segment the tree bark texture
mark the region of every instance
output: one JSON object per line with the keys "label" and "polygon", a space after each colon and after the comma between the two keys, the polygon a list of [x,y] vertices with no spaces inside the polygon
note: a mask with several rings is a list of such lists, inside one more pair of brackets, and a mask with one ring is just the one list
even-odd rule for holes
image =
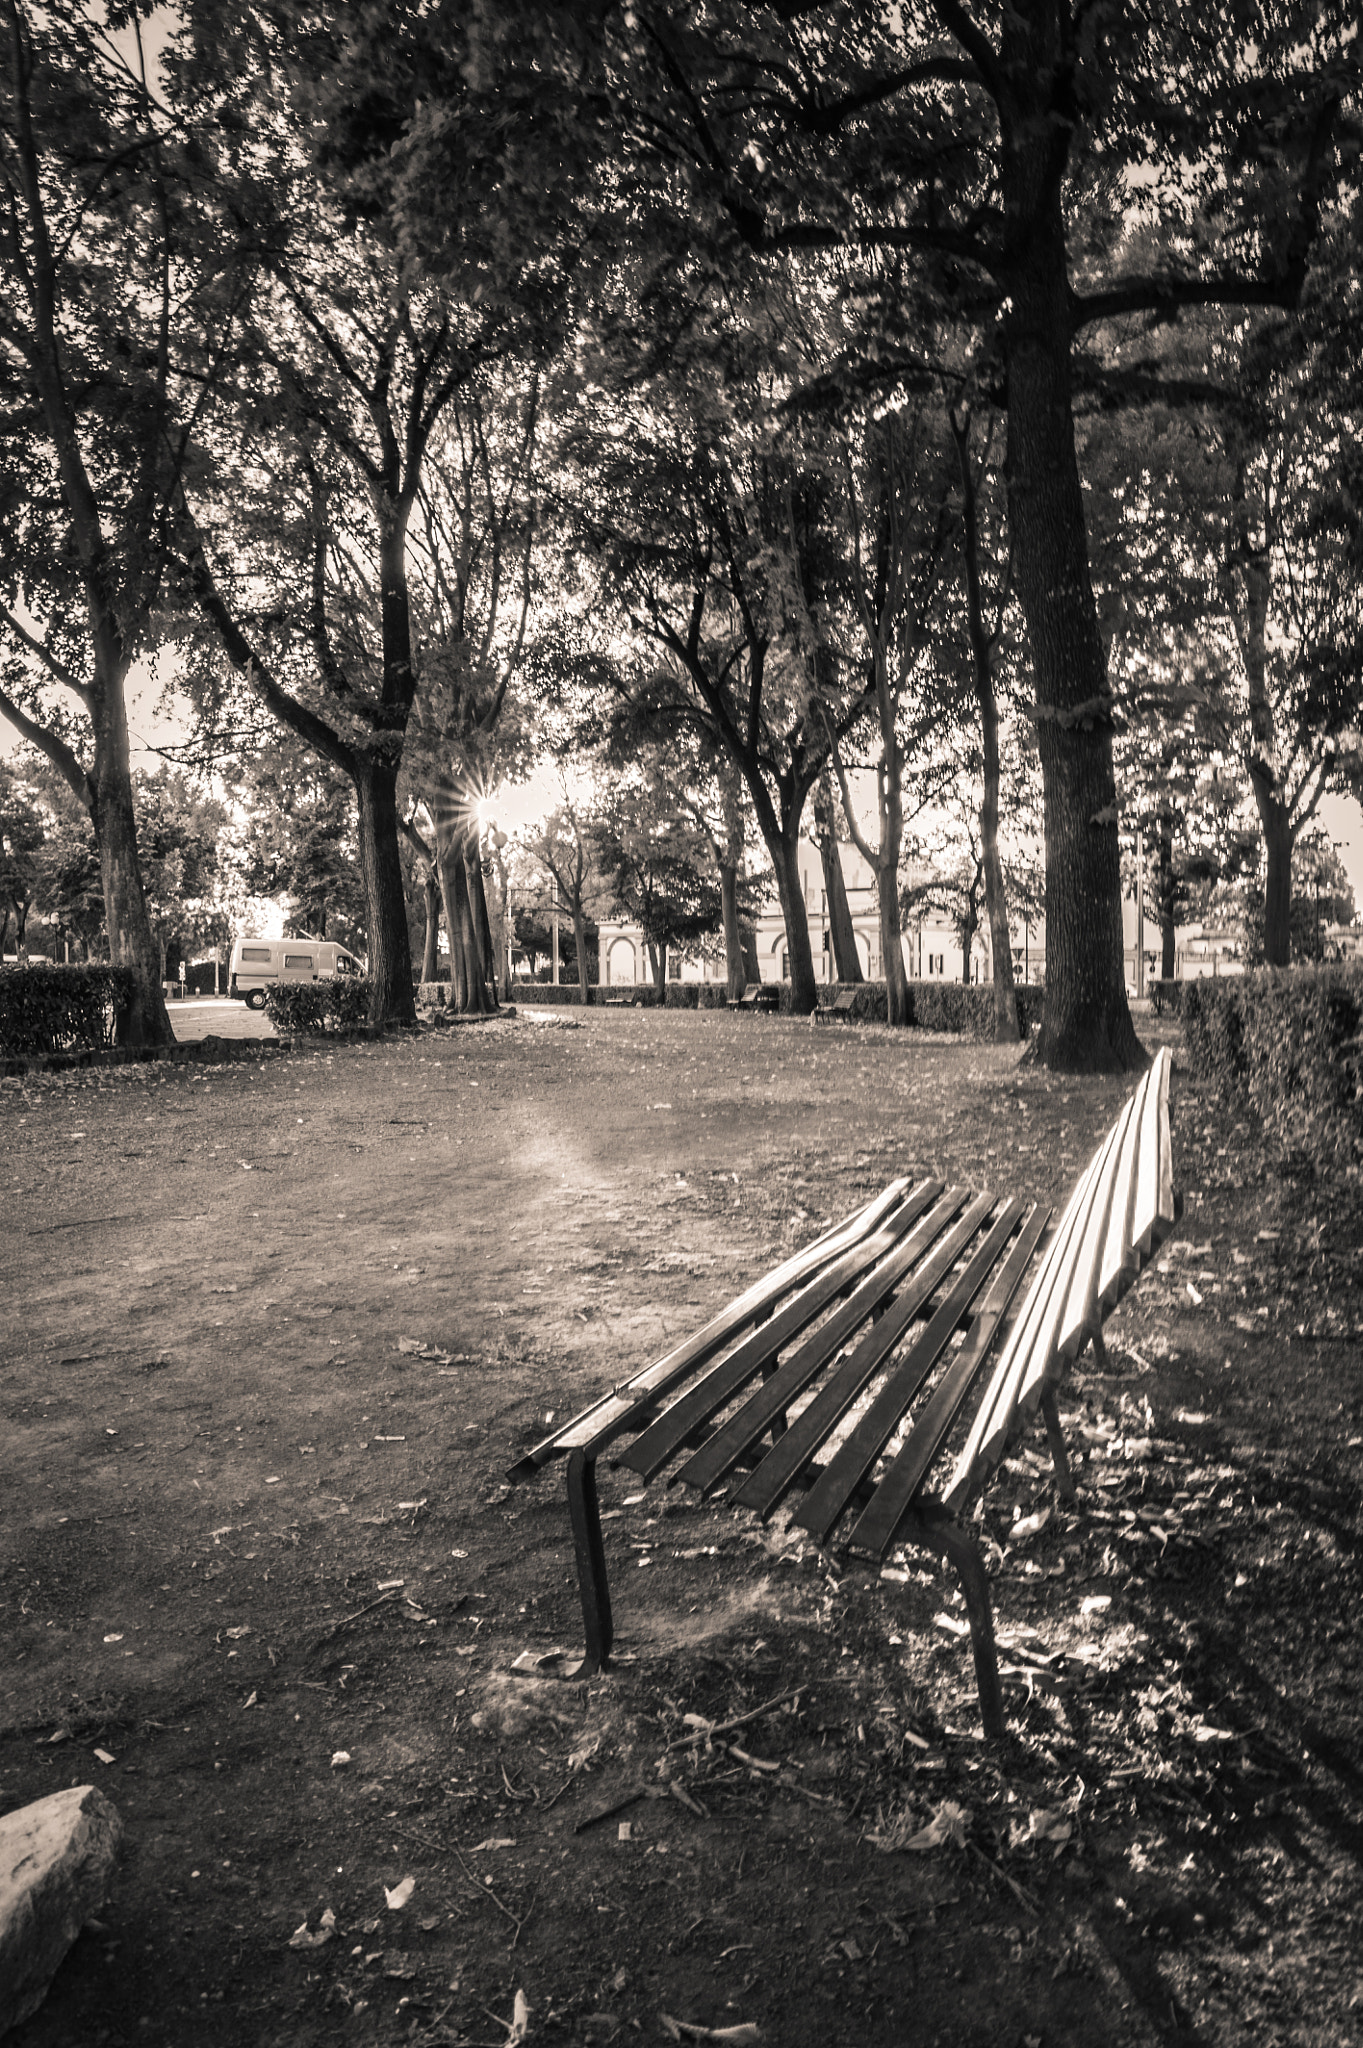
{"label": "tree bark texture", "polygon": [[422,970],[422,983],[433,983],[437,975],[438,951],[438,934],[440,910],[440,888],[434,865],[427,864],[423,877],[423,903],[425,923]]}
{"label": "tree bark texture", "polygon": [[[116,1018],[115,1042],[122,1047],[155,1047],[176,1042],[163,995],[160,950],[150,924],[139,865],[122,686],[117,689],[112,718],[101,718],[97,733],[92,817],[98,849],[111,964],[131,969],[134,984],[131,1002]],[[108,701],[96,708],[105,712]]]}
{"label": "tree bark texture", "polygon": [[1169,811],[1160,815],[1158,830],[1158,879],[1161,940],[1161,977],[1171,981],[1175,976],[1176,957],[1175,885],[1173,865],[1173,822]]}
{"label": "tree bark texture", "polygon": [[1064,54],[1052,0],[1035,0],[1005,20],[1002,63],[1013,91],[1002,154],[1006,252],[1004,333],[1008,382],[1008,500],[1019,596],[1026,619],[1035,675],[1038,739],[1043,775],[1046,864],[1046,998],[1036,1059],[1063,1071],[1128,1071],[1145,1062],[1125,993],[1116,789],[1112,755],[1110,696],[1089,568],[1086,522],[1074,440],[1071,381],[1072,314],[1062,206]]}
{"label": "tree bark texture", "polygon": [[725,945],[727,994],[730,1000],[739,1000],[744,992],[746,978],[742,934],[740,930],[737,908],[737,870],[733,864],[721,861],[718,865],[721,888],[722,923]]}
{"label": "tree bark texture", "polygon": [[806,907],[803,898],[798,863],[798,840],[795,833],[781,833],[768,848],[775,866],[779,900],[786,931],[791,1015],[811,1016],[817,1006],[817,991]]}
{"label": "tree bark texture", "polygon": [[365,886],[368,930],[369,969],[372,985],[371,1024],[416,1024],[406,908],[398,840],[397,768],[369,753],[355,753],[353,777],[357,791],[360,864]]}
{"label": "tree bark texture", "polygon": [[859,984],[864,981],[836,838],[833,796],[825,774],[814,791],[813,810],[824,885],[825,901],[836,980],[841,983]]}
{"label": "tree bark texture", "polygon": [[879,937],[882,963],[887,995],[887,1022],[899,1028],[909,1024],[909,987],[904,955],[897,872],[887,865],[878,865],[876,872]]}
{"label": "tree bark texture", "polygon": [[1130,1071],[1144,1061],[1125,994],[1116,793],[1111,744],[1110,703],[1089,571],[1084,513],[1073,438],[1063,251],[1057,234],[1048,283],[1030,282],[1009,320],[1015,332],[1009,365],[1009,502],[1021,600],[1027,621],[1035,674],[1039,753],[1042,762],[1046,859],[1046,999],[1036,1056],[1043,1065],[1063,1071]]}

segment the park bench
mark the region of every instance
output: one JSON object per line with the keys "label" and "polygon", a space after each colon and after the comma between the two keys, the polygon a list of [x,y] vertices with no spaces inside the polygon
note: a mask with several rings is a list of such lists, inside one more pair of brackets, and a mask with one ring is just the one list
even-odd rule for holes
{"label": "park bench", "polygon": [[765,1011],[775,1012],[779,1009],[780,995],[778,984],[756,982],[747,984],[741,998],[729,1000],[726,1007],[748,1012]]}
{"label": "park bench", "polygon": [[589,1666],[604,1668],[614,1641],[610,1594],[596,1484],[596,1463],[604,1454],[650,1481],[661,1473],[768,1519],[796,1488],[804,1492],[790,1519],[823,1547],[882,1560],[899,1544],[926,1548],[952,1564],[964,1593],[985,1731],[992,1738],[1005,1730],[1002,1696],[984,1556],[968,1525],[976,1503],[1008,1449],[1040,1410],[1061,1494],[1075,1498],[1056,1398],[1057,1383],[1087,1341],[1103,1359],[1102,1323],[1169,1232],[1181,1210],[1172,1188],[1168,1049],[1161,1051],[1085,1170],[1058,1222],[1043,1204],[930,1180],[896,1179],[873,1201],[760,1280],[666,1356],[621,1383],[521,1457],[508,1476],[522,1480],[564,1456]]}
{"label": "park bench", "polygon": [[814,1013],[816,1021],[820,1022],[840,1019],[851,1021],[855,1016],[859,992],[855,989],[842,989],[837,992],[831,1004],[818,1008]]}

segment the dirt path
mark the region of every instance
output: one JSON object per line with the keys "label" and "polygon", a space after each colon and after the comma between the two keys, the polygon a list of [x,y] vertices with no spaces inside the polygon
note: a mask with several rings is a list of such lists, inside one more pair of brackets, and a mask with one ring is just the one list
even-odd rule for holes
{"label": "dirt path", "polygon": [[[542,2039],[667,2039],[659,2014],[718,2027],[753,2021],[773,2043],[1159,2041],[1339,2043],[1361,2035],[1353,1945],[1363,1827],[1355,1626],[1359,1517],[1354,1210],[1277,1179],[1184,1080],[1174,1116],[1189,1227],[1113,1323],[1112,1375],[1079,1374],[1071,1391],[1089,1508],[1014,1541],[1009,1522],[1052,1504],[1044,1466],[1024,1456],[990,1498],[1001,1618],[1066,1655],[1057,1689],[1022,1704],[1006,1752],[985,1751],[946,1582],[913,1557],[881,1588],[708,1509],[606,1482],[624,1659],[615,1674],[580,1685],[512,1671],[516,1656],[576,1646],[576,1595],[558,1477],[513,1493],[502,1476],[515,1451],[901,1169],[1063,1195],[1124,1091],[1018,1071],[1015,1054],[772,1019],[628,1011],[507,1022],[254,1062],[32,1078],[0,1092],[7,1280],[0,1807],[93,1778],[124,1813],[129,1847],[103,1933],[83,1935],[18,2047],[504,2041],[522,1987]],[[747,1713],[801,1685],[743,1738],[756,1767],[717,1749],[665,1752],[694,1715]],[[963,1811],[966,1846],[893,1851],[948,1802]],[[576,1832],[600,1808],[675,1779],[686,1797],[648,1798]]]}

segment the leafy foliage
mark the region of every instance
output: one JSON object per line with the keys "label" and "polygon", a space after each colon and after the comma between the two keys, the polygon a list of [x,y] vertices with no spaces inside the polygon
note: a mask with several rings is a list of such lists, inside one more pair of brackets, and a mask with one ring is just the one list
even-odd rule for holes
{"label": "leafy foliage", "polygon": [[370,1016],[372,989],[369,978],[349,975],[310,983],[278,984],[265,989],[264,1008],[281,1033],[323,1033],[349,1031],[365,1026]]}
{"label": "leafy foliage", "polygon": [[69,966],[39,963],[12,969],[0,968],[0,1051],[7,1055],[49,1054],[78,1049],[102,1049],[113,1045],[119,1010],[133,998],[134,978],[128,969],[103,965]]}
{"label": "leafy foliage", "polygon": [[1192,981],[1183,987],[1181,1009],[1184,1036],[1195,1070],[1215,1082],[1226,1101],[1253,1109],[1286,1158],[1320,1169],[1332,1164],[1356,1170],[1363,1142],[1363,969],[1331,965],[1282,971],[1269,969],[1243,976]]}

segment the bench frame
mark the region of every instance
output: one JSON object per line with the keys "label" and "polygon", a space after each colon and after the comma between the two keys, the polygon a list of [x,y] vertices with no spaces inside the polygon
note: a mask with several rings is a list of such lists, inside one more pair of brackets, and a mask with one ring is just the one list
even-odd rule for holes
{"label": "bench frame", "polygon": [[778,1011],[780,1004],[780,987],[778,983],[760,981],[746,984],[742,998],[729,999],[726,1006],[730,1009],[752,1012],[763,1011]]}
{"label": "bench frame", "polygon": [[[768,1519],[796,1485],[806,1491],[792,1518],[822,1547],[884,1559],[898,1544],[924,1548],[952,1565],[964,1596],[985,1733],[994,1739],[1006,1728],[985,1556],[967,1524],[993,1473],[1039,1409],[1061,1498],[1077,1501],[1055,1393],[1063,1374],[1088,1343],[1105,1364],[1101,1325],[1182,1213],[1173,1189],[1168,1115],[1169,1053],[1163,1050],[1087,1167],[1058,1223],[1039,1205],[904,1179],[768,1274],[660,1360],[618,1385],[517,1461],[509,1476],[523,1479],[563,1455],[589,1667],[606,1667],[615,1633],[595,1472],[602,1454],[650,1479],[667,1466],[705,1493],[732,1479],[728,1499]],[[943,1360],[941,1374],[900,1450],[878,1478],[876,1463],[916,1394]],[[855,1401],[877,1384],[881,1389],[822,1464],[813,1455],[834,1441]],[[827,1365],[829,1375],[793,1424],[786,1410]],[[964,1427],[966,1438],[934,1491],[925,1486]],[[1008,1312],[1029,1274],[1030,1284],[1015,1315]]]}

